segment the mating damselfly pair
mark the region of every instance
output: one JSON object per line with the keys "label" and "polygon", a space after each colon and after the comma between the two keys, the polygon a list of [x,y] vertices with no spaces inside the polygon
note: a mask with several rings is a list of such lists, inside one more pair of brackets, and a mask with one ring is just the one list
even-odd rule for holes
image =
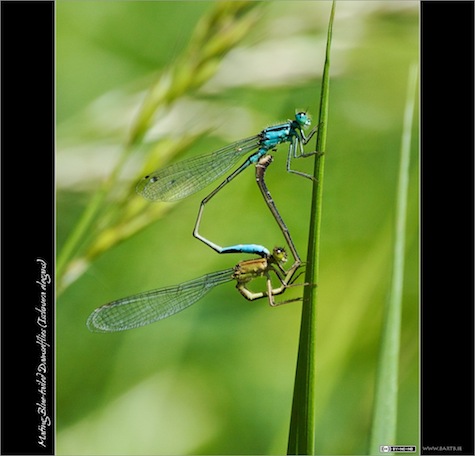
{"label": "mating damselfly pair", "polygon": [[[188,159],[168,166],[144,177],[138,184],[136,189],[139,194],[152,201],[175,201],[193,194],[204,188],[231,169],[238,159],[249,154],[243,163],[229,175],[208,195],[201,202],[193,232],[194,236],[219,253],[236,253],[257,254],[260,258],[242,261],[233,268],[205,275],[199,278],[173,286],[161,288],[114,301],[96,309],[88,318],[87,325],[91,331],[104,332],[120,331],[146,325],[172,315],[192,305],[217,285],[235,280],[238,291],[248,300],[267,298],[271,307],[299,299],[294,299],[277,303],[274,297],[281,294],[294,283],[296,271],[303,265],[287,227],[279,213],[265,182],[265,173],[272,160],[272,153],[280,144],[289,143],[286,167],[287,171],[313,180],[310,175],[291,169],[291,159],[312,156],[318,152],[305,153],[304,147],[316,132],[318,125],[313,128],[307,137],[303,130],[311,125],[310,116],[305,111],[296,112],[295,119],[266,128],[257,135],[237,141],[212,153]],[[256,181],[267,205],[281,230],[294,258],[294,264],[287,270],[283,267],[288,258],[284,248],[274,248],[272,254],[265,246],[254,244],[238,244],[222,247],[205,238],[198,231],[206,204],[223,188],[251,164],[256,165]],[[260,277],[266,277],[266,291],[253,292],[246,285]],[[278,286],[272,285],[271,274],[278,278]]]}

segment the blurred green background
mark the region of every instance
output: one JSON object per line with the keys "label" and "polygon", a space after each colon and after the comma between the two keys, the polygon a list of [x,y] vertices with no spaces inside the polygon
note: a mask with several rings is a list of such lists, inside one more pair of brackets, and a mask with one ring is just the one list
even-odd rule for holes
{"label": "blurred green background", "polygon": [[[154,325],[117,334],[91,334],[84,324],[91,310],[114,299],[199,277],[206,273],[232,267],[246,256],[217,254],[191,236],[200,201],[212,187],[164,209],[157,220],[83,264],[79,263],[57,300],[57,454],[284,454],[286,450],[299,330],[301,303],[271,308],[263,301],[246,302],[230,283],[217,288],[189,310]],[[398,166],[409,66],[419,61],[419,1],[337,1],[332,45],[330,103],[324,189],[317,339],[317,408],[316,449],[319,454],[367,454],[383,311],[390,287]],[[179,60],[201,18],[216,6],[216,2],[56,2],[57,36],[57,255],[80,219],[81,213],[115,166],[146,91],[165,69]],[[208,82],[162,109],[141,144],[133,149],[106,201],[113,208],[126,188],[125,198],[137,198],[132,191],[148,152],[160,141],[179,138],[188,132],[207,133],[184,154],[188,157],[206,153],[293,116],[296,108],[310,110],[316,122],[330,2],[282,1],[255,4],[256,23],[237,46],[219,60],[216,73]],[[419,326],[418,123],[413,126],[399,380],[398,444],[417,445],[419,437]],[[220,245],[255,242],[271,248],[284,242],[258,191],[251,167],[222,191],[205,209],[201,233]],[[303,258],[306,252],[311,182],[285,172],[286,146],[281,146],[267,175],[267,184]],[[312,173],[312,158],[293,162],[296,169]],[[89,240],[101,235],[101,226],[92,225]],[[299,290],[291,289],[287,295],[297,297]]]}

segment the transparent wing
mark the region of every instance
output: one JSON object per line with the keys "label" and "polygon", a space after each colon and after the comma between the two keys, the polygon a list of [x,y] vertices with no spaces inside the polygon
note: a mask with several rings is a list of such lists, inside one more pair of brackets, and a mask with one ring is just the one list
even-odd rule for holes
{"label": "transparent wing", "polygon": [[112,332],[125,330],[147,325],[175,314],[195,303],[216,286],[232,280],[233,268],[211,273],[196,279],[174,286],[166,287],[142,293],[115,301],[97,308],[89,317],[87,321],[87,328],[93,332]]}
{"label": "transparent wing", "polygon": [[172,164],[145,177],[137,184],[136,191],[147,199],[154,201],[175,201],[186,197],[198,191],[207,186],[232,167],[238,158],[257,148],[259,144],[259,136],[256,135],[236,142],[212,153],[195,157]]}

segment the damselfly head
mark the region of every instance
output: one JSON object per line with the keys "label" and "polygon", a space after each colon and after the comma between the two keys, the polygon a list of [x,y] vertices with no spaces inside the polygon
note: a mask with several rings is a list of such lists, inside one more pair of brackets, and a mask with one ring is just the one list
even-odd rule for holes
{"label": "damselfly head", "polygon": [[287,260],[287,254],[286,250],[282,247],[274,247],[273,251],[272,256],[274,259],[276,261],[280,263],[285,263]]}
{"label": "damselfly head", "polygon": [[295,118],[298,124],[302,127],[307,127],[311,125],[311,116],[305,111],[299,111],[295,113]]}

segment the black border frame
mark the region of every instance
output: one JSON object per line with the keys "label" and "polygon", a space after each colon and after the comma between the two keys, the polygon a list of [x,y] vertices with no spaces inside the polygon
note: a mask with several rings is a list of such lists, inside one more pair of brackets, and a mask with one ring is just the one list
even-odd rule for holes
{"label": "black border frame", "polygon": [[1,3],[1,173],[1,401],[1,454],[54,454],[55,379],[54,334],[54,124],[54,1],[36,1],[22,2],[6,1]]}
{"label": "black border frame", "polygon": [[433,1],[421,3],[421,209],[421,397],[421,454],[474,454],[474,224],[474,3],[461,1]]}

